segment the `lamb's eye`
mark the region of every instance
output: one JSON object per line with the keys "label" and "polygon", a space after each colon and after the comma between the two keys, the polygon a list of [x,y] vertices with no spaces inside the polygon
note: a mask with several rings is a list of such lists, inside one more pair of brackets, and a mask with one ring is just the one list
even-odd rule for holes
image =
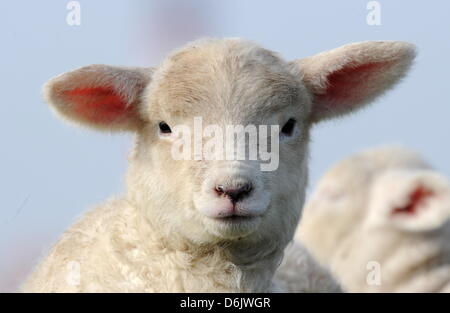
{"label": "lamb's eye", "polygon": [[281,132],[283,135],[290,136],[293,134],[294,128],[296,124],[296,122],[295,120],[291,118],[285,123],[281,130]]}
{"label": "lamb's eye", "polygon": [[163,121],[159,123],[159,128],[161,133],[166,134],[170,134],[172,131],[169,125]]}

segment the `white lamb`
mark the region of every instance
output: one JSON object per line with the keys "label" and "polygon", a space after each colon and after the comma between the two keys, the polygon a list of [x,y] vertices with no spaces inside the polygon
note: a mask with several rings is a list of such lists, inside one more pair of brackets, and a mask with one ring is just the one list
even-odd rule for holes
{"label": "white lamb", "polygon": [[[65,118],[96,129],[111,131],[132,131],[136,133],[136,144],[130,159],[125,195],[102,204],[86,214],[63,235],[25,284],[23,291],[54,292],[255,292],[275,290],[273,276],[282,258],[284,249],[293,237],[304,201],[307,172],[309,130],[314,123],[353,111],[365,105],[395,85],[409,69],[415,54],[413,45],[402,42],[367,42],[352,44],[304,59],[286,62],[277,55],[250,42],[238,39],[208,40],[195,41],[169,56],[159,68],[130,68],[101,65],[87,66],[55,77],[46,84],[44,91],[46,101]],[[261,160],[175,160],[172,156],[172,147],[177,138],[172,129],[179,125],[193,126],[194,117],[203,117],[203,125],[280,125],[279,166],[275,171],[260,171]],[[293,286],[286,281],[278,286]],[[311,284],[307,284],[306,290],[311,291]]]}
{"label": "white lamb", "polygon": [[321,179],[312,198],[305,207],[297,238],[303,241],[312,254],[333,273],[345,291],[356,292],[450,292],[450,181],[430,168],[419,155],[401,148],[383,148],[366,151],[355,155],[337,164]]}

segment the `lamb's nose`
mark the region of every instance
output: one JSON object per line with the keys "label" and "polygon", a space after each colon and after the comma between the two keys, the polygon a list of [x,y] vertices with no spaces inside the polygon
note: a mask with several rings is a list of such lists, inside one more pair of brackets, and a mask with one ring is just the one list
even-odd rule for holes
{"label": "lamb's nose", "polygon": [[235,203],[239,201],[248,196],[251,192],[253,188],[253,187],[251,183],[246,183],[240,185],[236,187],[229,188],[225,186],[220,184],[216,185],[215,189],[219,196],[223,196],[227,197],[234,203]]}

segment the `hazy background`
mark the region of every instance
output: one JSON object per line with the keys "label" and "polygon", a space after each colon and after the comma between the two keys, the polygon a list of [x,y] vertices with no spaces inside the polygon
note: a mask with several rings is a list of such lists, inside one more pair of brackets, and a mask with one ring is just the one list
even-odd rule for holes
{"label": "hazy background", "polygon": [[382,26],[369,26],[366,22],[368,1],[264,1],[260,0],[194,1],[93,1],[81,0],[81,26],[70,26],[66,23],[67,1],[0,1],[0,38],[2,42],[0,53],[1,128],[0,179],[1,200],[0,219],[0,291],[14,291],[36,261],[73,219],[90,206],[123,189],[123,177],[126,167],[126,158],[132,138],[126,135],[106,135],[84,130],[62,123],[53,116],[39,96],[41,85],[52,76],[79,66],[95,63],[150,66],[157,65],[168,51],[200,36],[241,37],[251,39],[270,49],[278,51],[287,59],[303,57],[350,42],[370,40],[404,40],[414,42],[420,49],[415,69],[400,86],[365,111],[349,118],[320,125],[313,132],[311,171],[311,184],[336,160],[362,148],[385,143],[402,143],[423,152],[437,168],[450,176],[449,120],[450,106],[449,65],[450,1],[380,1]]}

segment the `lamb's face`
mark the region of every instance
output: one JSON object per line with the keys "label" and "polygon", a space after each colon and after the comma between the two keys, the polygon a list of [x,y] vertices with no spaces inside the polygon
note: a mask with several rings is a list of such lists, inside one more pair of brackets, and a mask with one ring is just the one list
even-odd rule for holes
{"label": "lamb's face", "polygon": [[299,235],[304,242],[317,252],[318,256],[321,260],[329,260],[341,245],[347,245],[347,241],[354,237],[354,233],[360,230],[361,226],[366,219],[373,199],[377,199],[372,193],[385,183],[380,178],[383,174],[398,170],[426,169],[430,166],[422,159],[420,155],[400,147],[383,147],[361,152],[339,162],[328,171],[320,180],[310,200],[305,204]]}
{"label": "lamb's face", "polygon": [[[279,225],[280,229],[290,230],[295,226],[303,200],[303,193],[306,182],[306,163],[309,126],[308,118],[311,104],[310,95],[299,79],[293,75],[291,67],[271,52],[240,43],[231,46],[222,44],[185,49],[173,55],[156,73],[145,94],[146,106],[143,111],[149,122],[140,132],[132,168],[130,178],[130,190],[137,190],[142,204],[151,203],[152,211],[148,214],[155,219],[155,213],[160,214],[162,219],[170,221],[171,226],[198,240],[215,238],[222,239],[232,239],[264,231],[270,225]],[[232,144],[226,132],[235,129],[239,135],[243,135],[242,129],[248,130],[247,136],[232,153],[229,148]],[[174,155],[174,150],[181,151],[180,144],[185,144],[184,149],[191,149],[186,155]],[[259,140],[267,142],[269,147],[259,144]],[[242,155],[238,155],[239,148],[245,148]],[[156,213],[154,207],[159,207],[163,210]],[[195,155],[196,143],[199,153]]]}
{"label": "lamb's face", "polygon": [[[248,237],[264,240],[270,238],[279,245],[291,239],[303,203],[309,131],[311,124],[353,111],[365,105],[390,88],[406,73],[414,56],[414,46],[401,42],[368,42],[353,44],[303,59],[286,62],[273,53],[245,40],[235,39],[197,41],[173,54],[158,68],[131,68],[100,65],[87,66],[58,76],[49,81],[44,88],[44,96],[56,111],[71,120],[96,129],[134,131],[137,135],[137,143],[129,165],[127,198],[142,212],[144,218],[169,236],[179,234],[200,242]],[[250,133],[239,145],[234,154],[230,149],[233,130],[239,134]]]}
{"label": "lamb's face", "polygon": [[[403,282],[411,285],[411,289],[426,291],[430,286],[425,283],[422,274],[443,276],[442,265],[447,274],[450,261],[450,245],[446,239],[450,234],[450,181],[432,170],[417,156],[398,149],[390,150],[381,150],[353,157],[342,162],[325,175],[316,190],[315,195],[306,206],[300,230],[299,237],[319,260],[333,271],[345,288],[351,291],[392,291],[401,288]],[[381,266],[383,281],[382,285],[371,285],[366,282],[369,270],[374,261]],[[416,286],[411,282],[420,279],[423,283]]]}
{"label": "lamb's face", "polygon": [[[360,274],[359,278],[355,275],[349,282],[356,286],[361,285],[365,289],[372,291],[437,292],[450,282],[450,244],[448,240],[450,233],[450,181],[445,177],[430,169],[393,169],[381,174],[374,182],[369,196],[368,211],[366,218],[362,223],[360,231],[354,236],[353,241],[354,259],[349,258],[347,262],[352,263]],[[374,262],[379,263],[381,280],[380,285],[371,285],[366,283],[367,271],[367,265]]]}

